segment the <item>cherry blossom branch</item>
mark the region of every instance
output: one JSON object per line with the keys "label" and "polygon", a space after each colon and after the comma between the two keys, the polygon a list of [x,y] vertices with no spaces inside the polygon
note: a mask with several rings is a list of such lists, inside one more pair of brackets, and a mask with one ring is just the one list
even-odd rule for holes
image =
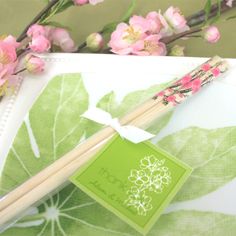
{"label": "cherry blossom branch", "polygon": [[177,34],[175,34],[175,35],[163,38],[161,41],[166,44],[169,44],[181,38],[186,37],[189,35],[202,31],[202,27],[196,27],[198,28],[193,28],[187,31]]}
{"label": "cherry blossom branch", "polygon": [[27,37],[26,36],[27,31],[31,25],[32,25],[38,22],[42,17],[44,15],[49,12],[50,9],[60,1],[61,0],[52,0],[38,13],[40,14],[36,15],[34,19],[28,24],[20,35],[17,39],[18,42],[20,42]]}
{"label": "cherry blossom branch", "polygon": [[13,74],[14,75],[16,75],[27,70],[28,69],[24,68],[22,69],[21,69]]}
{"label": "cherry blossom branch", "polygon": [[[182,33],[178,34],[168,37],[162,39],[161,41],[166,44],[172,43],[173,42],[183,37],[192,35],[193,34],[202,31],[202,27],[194,27],[196,28],[191,28],[191,29]],[[189,17],[187,17],[188,24],[190,27],[202,24],[206,19],[206,14],[204,10],[202,10],[198,12]],[[225,1],[222,1],[221,4],[221,8],[220,12],[222,13],[226,12],[230,10],[234,7],[236,7],[236,1],[234,1],[232,7],[227,6]],[[210,11],[209,19],[215,17],[218,13],[218,4],[213,4],[211,8],[211,13]]]}
{"label": "cherry blossom branch", "polygon": [[[196,26],[203,23],[204,22],[206,18],[206,14],[204,10],[201,10],[186,18],[188,23],[187,24],[191,27]],[[228,11],[235,7],[236,7],[236,1],[233,2],[232,7],[230,7],[227,5],[225,0],[223,0],[221,3],[221,7],[220,12],[223,13]],[[209,16],[209,19],[215,17],[217,15],[218,11],[218,3],[212,5]]]}
{"label": "cherry blossom branch", "polygon": [[[201,10],[186,18],[189,26],[195,28],[192,28],[189,30],[179,34],[176,34],[172,36],[163,38],[161,41],[166,44],[172,43],[173,42],[183,37],[187,36],[191,37],[194,33],[200,32],[202,31],[202,27],[194,27],[200,25],[206,21],[206,14],[205,10]],[[236,1],[234,1],[232,7],[227,6],[225,0],[222,0],[221,4],[220,11],[221,14],[230,10],[235,7],[236,7]],[[208,19],[210,19],[216,16],[217,16],[219,8],[218,3],[211,5],[210,15],[209,13]],[[81,44],[80,44],[75,52],[79,52],[84,48],[87,46],[85,41]],[[99,33],[103,33],[101,30]]]}

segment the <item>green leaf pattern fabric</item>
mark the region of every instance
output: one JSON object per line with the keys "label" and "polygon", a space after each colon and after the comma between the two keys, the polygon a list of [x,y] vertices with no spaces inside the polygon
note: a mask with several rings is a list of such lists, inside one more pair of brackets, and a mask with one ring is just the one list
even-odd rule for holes
{"label": "green leaf pattern fabric", "polygon": [[[65,74],[53,78],[34,104],[19,130],[7,157],[0,179],[0,195],[3,195],[72,149],[81,141],[98,131],[102,126],[79,117],[89,108],[89,95],[84,85],[83,80],[80,74]],[[59,190],[48,199],[41,202],[37,207],[33,207],[15,224],[0,234],[4,236],[50,236],[64,235],[73,236],[79,235],[90,236],[131,236],[141,235],[113,214],[101,206],[75,186],[68,183],[63,189]],[[216,190],[235,178],[236,172],[236,127],[229,127],[209,130],[198,127],[187,127],[187,128],[171,134],[158,141],[157,145],[174,155],[194,168],[192,175],[175,198],[174,202],[182,202],[201,197]],[[186,236],[199,235],[206,236],[210,235],[219,236],[224,235],[228,236],[235,235],[236,229],[236,216],[212,212],[207,212],[188,210],[172,210],[162,215],[147,236]],[[122,101],[118,103],[115,92],[111,92],[103,96],[97,104],[97,106],[111,113],[113,117],[120,117],[167,85],[165,84],[153,86],[146,90],[135,91],[126,95]],[[171,111],[153,123],[147,130],[156,134],[166,126],[172,115]]]}

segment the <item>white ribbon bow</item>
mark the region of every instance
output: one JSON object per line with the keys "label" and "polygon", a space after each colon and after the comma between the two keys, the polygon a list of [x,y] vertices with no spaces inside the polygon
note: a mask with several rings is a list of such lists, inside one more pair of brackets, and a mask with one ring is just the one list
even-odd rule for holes
{"label": "white ribbon bow", "polygon": [[122,126],[117,118],[112,118],[112,116],[107,112],[101,109],[94,107],[95,108],[91,108],[85,112],[82,116],[83,117],[101,124],[103,124],[111,127],[118,132],[121,137],[126,139],[134,143],[139,143],[150,139],[156,136],[152,134],[134,126],[128,125]]}

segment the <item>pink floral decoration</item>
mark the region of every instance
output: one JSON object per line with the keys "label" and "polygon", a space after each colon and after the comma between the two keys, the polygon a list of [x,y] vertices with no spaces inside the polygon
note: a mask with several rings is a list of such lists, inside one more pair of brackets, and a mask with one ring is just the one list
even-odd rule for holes
{"label": "pink floral decoration", "polygon": [[117,25],[116,30],[112,33],[110,42],[108,44],[110,48],[111,46],[111,51],[117,54],[123,55],[132,54],[136,51],[137,51],[143,48],[143,39],[147,36],[145,32],[146,28],[144,29],[140,27],[134,27],[125,23],[121,23]]}
{"label": "pink floral decoration", "polygon": [[203,71],[207,72],[211,67],[211,65],[209,64],[203,64],[201,68],[202,68]]}
{"label": "pink floral decoration", "polygon": [[[154,55],[161,56],[165,56],[167,53],[166,47],[164,43],[159,42],[160,36],[156,35],[149,35],[151,36],[147,36],[142,42],[142,47],[136,48],[137,49],[133,51],[134,56],[135,55],[146,56]],[[140,44],[141,46],[141,43]]]}
{"label": "pink floral decoration", "polygon": [[15,38],[11,35],[6,37],[2,40],[0,40],[0,64],[7,64],[15,62],[17,58],[16,51],[17,48],[20,44],[16,42]]}
{"label": "pink floral decoration", "polygon": [[64,52],[72,52],[76,50],[76,47],[74,42],[70,36],[70,35],[67,30],[60,28],[53,28],[55,29],[51,29],[49,36],[52,42],[52,44],[59,46]]}
{"label": "pink floral decoration", "polygon": [[73,0],[74,4],[77,5],[84,5],[90,3],[91,5],[95,5],[104,1],[105,0]]}
{"label": "pink floral decoration", "polygon": [[217,68],[212,69],[212,74],[216,77],[221,73],[219,68],[215,67]]}
{"label": "pink floral decoration", "polygon": [[204,38],[210,43],[216,43],[220,38],[220,33],[217,27],[215,26],[211,26],[207,28],[205,32]]}
{"label": "pink floral decoration", "polygon": [[188,83],[192,80],[192,76],[191,75],[187,75],[185,76],[181,79],[182,86],[183,85],[184,85]]}
{"label": "pink floral decoration", "polygon": [[46,30],[44,26],[37,24],[32,25],[28,30],[27,33],[28,38],[29,37],[36,37],[40,35],[46,36],[47,31]]}
{"label": "pink floral decoration", "polygon": [[44,70],[45,63],[44,62],[40,57],[35,56],[31,54],[29,54],[25,56],[24,61],[25,66],[28,72],[35,74],[43,72]]}
{"label": "pink floral decoration", "polygon": [[233,5],[234,0],[226,0],[226,5],[230,7],[234,6]]}
{"label": "pink floral decoration", "polygon": [[192,92],[195,93],[199,91],[201,87],[201,84],[202,82],[200,78],[196,79],[191,83],[192,87],[191,85],[192,89]]}
{"label": "pink floral decoration", "polygon": [[185,18],[181,12],[180,13],[180,9],[172,6],[168,8],[164,14],[164,16],[167,21],[173,29],[175,33],[180,33],[190,29]]}
{"label": "pink floral decoration", "polygon": [[44,36],[43,35],[39,35],[34,37],[33,37],[31,42],[29,44],[30,49],[34,52],[39,53],[47,52],[50,49],[51,45],[50,41]]}
{"label": "pink floral decoration", "polygon": [[172,103],[174,105],[176,105],[176,96],[174,95],[170,95],[172,96],[167,96],[169,97],[165,98],[166,101]]}

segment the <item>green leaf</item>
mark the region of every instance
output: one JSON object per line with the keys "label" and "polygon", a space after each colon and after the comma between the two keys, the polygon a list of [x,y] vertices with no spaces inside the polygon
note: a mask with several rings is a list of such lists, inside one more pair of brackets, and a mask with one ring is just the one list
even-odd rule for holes
{"label": "green leaf", "polygon": [[55,77],[49,84],[42,94],[31,109],[29,114],[29,118],[23,123],[18,132],[8,156],[1,177],[0,188],[8,191],[21,183],[72,149],[78,144],[84,133],[84,128],[82,120],[80,116],[88,107],[88,95],[84,87],[80,74],[70,74]]}
{"label": "green leaf", "polygon": [[56,12],[56,14],[57,14],[64,11],[70,7],[75,5],[74,4],[72,0],[63,0],[65,1],[62,0],[63,2],[58,8]]}
{"label": "green leaf", "polygon": [[178,211],[171,213],[162,215],[148,235],[149,236],[209,236],[221,236],[223,235],[228,236],[235,235],[236,229],[236,217],[234,216],[217,213],[209,212],[187,211]]}
{"label": "green leaf", "polygon": [[127,11],[124,16],[123,16],[121,21],[126,22],[127,22],[132,15],[136,6],[137,0],[132,0],[131,4],[130,5],[127,10]]}
{"label": "green leaf", "polygon": [[[88,107],[88,95],[79,74],[70,74],[55,77],[40,96],[30,111],[28,122],[24,122],[18,132],[6,161],[1,178],[0,187],[0,194],[3,194],[30,177],[74,147],[83,137],[88,124],[80,116]],[[109,211],[102,207],[72,184],[71,183],[34,209],[34,213],[27,215],[0,235],[3,236],[37,236],[62,235],[75,236],[79,235],[94,236],[135,236],[140,235],[129,226]],[[159,145],[195,168],[194,174],[201,178],[193,180],[195,185],[201,186],[204,190],[197,188],[201,195],[212,190],[207,182],[209,181],[216,188],[233,178],[236,172],[235,158],[236,128],[231,127],[213,130],[208,130],[196,128],[189,128],[171,135],[160,141]],[[235,217],[215,213],[193,212],[180,211],[163,215],[157,222],[148,236],[191,236],[200,235],[207,236],[211,234],[215,236],[228,235],[234,235],[236,228]],[[116,99],[114,92],[107,94],[99,101],[98,106],[114,115],[122,115],[166,86],[167,84],[151,86],[147,91],[142,90],[130,93],[119,103]],[[180,194],[194,192],[196,197],[196,189],[189,183]],[[158,124],[151,129],[159,131]],[[36,144],[40,154],[37,158]],[[187,192],[188,185],[191,189]],[[227,169],[227,176],[224,175]]]}
{"label": "green leaf", "polygon": [[207,21],[209,17],[211,9],[212,1],[211,0],[207,0],[204,8],[205,14],[205,21]]}
{"label": "green leaf", "polygon": [[210,130],[194,127],[190,127],[163,138],[157,145],[166,150],[178,158],[191,166],[194,170],[192,174],[175,198],[175,201],[181,201],[194,199],[214,191],[236,177],[236,161],[235,157],[236,153],[236,127],[230,127]]}
{"label": "green leaf", "polygon": [[118,22],[114,22],[110,23],[107,23],[109,24],[105,25],[101,31],[102,34],[106,34],[111,33],[116,29],[116,26],[120,23]]}
{"label": "green leaf", "polygon": [[209,19],[209,23],[210,25],[215,23],[220,19],[221,13],[221,3],[222,1],[221,0],[217,0],[218,9],[217,12],[216,16],[214,17],[210,20]]}

